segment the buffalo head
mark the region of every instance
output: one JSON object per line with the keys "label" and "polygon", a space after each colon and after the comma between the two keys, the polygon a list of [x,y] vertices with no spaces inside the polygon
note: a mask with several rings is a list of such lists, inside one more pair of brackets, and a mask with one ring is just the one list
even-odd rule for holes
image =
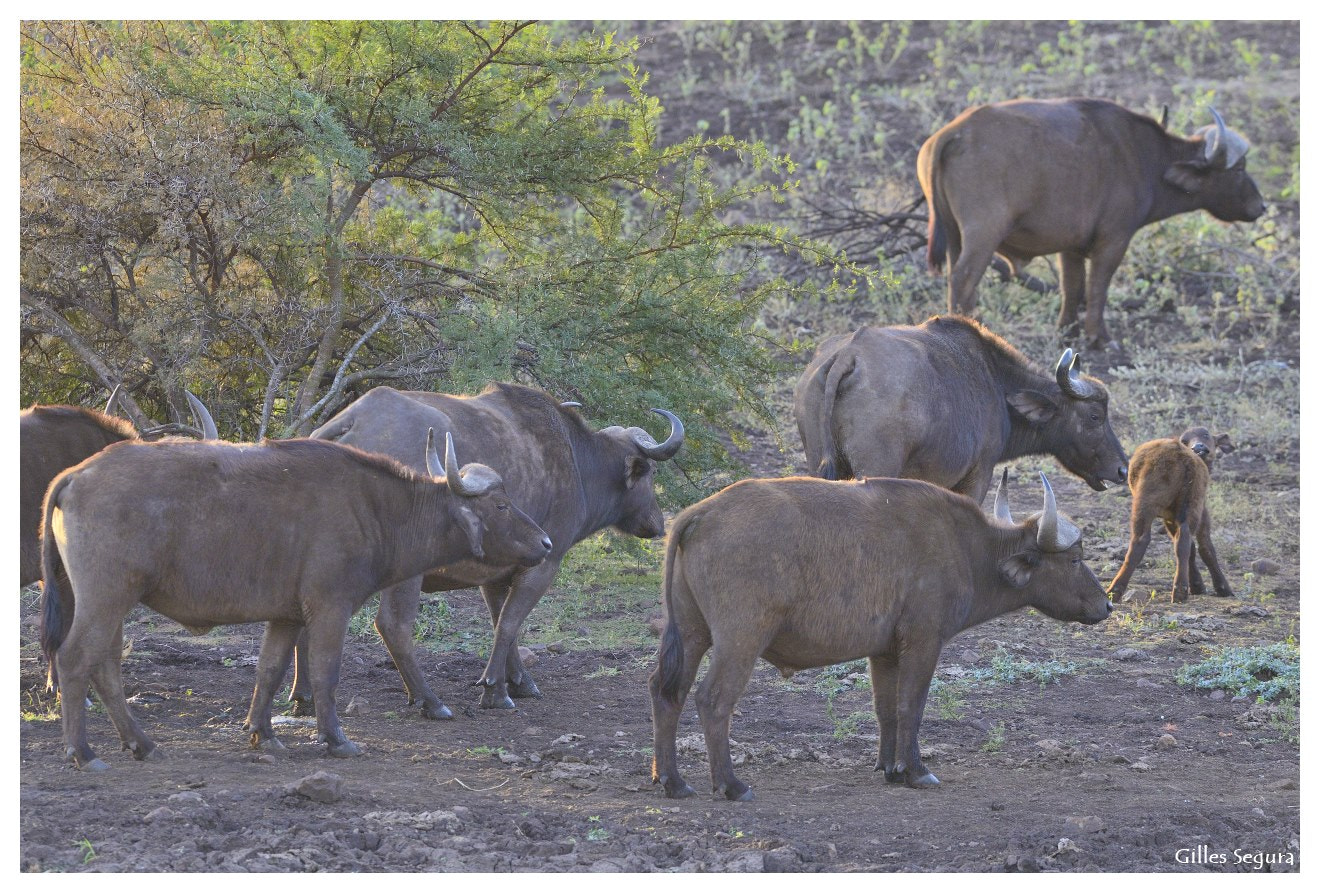
{"label": "buffalo head", "polygon": [[540,563],[552,549],[552,540],[532,519],[511,503],[500,475],[487,466],[473,462],[459,469],[452,434],[446,431],[446,454],[442,465],[434,445],[434,429],[428,428],[426,447],[426,466],[433,479],[447,483],[453,498],[450,504],[450,522],[465,532],[474,556],[493,563],[529,566]]}
{"label": "buffalo head", "polygon": [[[1094,624],[1108,617],[1114,607],[1103,586],[1083,560],[1081,532],[1073,522],[1059,512],[1052,489],[1045,475],[1041,473],[1044,496],[1043,511],[1028,518],[1020,525],[1024,539],[1020,549],[1000,562],[1000,572],[1007,583],[1016,588],[1028,590],[1030,605],[1053,619]],[[996,516],[1002,521],[1012,521],[1007,496],[1007,473],[1000,482],[995,502]]]}
{"label": "buffalo head", "polygon": [[1227,128],[1218,112],[1210,108],[1215,123],[1201,128],[1192,136],[1192,142],[1202,147],[1193,159],[1173,163],[1165,173],[1165,180],[1196,200],[1197,204],[1222,222],[1248,222],[1256,220],[1264,213],[1265,204],[1256,184],[1246,171],[1246,155],[1250,145],[1243,136]]}
{"label": "buffalo head", "polygon": [[644,429],[637,427],[610,426],[597,433],[610,441],[609,461],[614,467],[606,473],[613,475],[620,509],[614,526],[622,532],[641,538],[655,538],[665,534],[665,521],[654,491],[655,462],[672,459],[683,443],[685,430],[681,420],[670,411],[652,408],[652,412],[670,421],[671,431],[663,443],[657,443]]}
{"label": "buffalo head", "polygon": [[1020,390],[1009,394],[1009,406],[1034,427],[1036,437],[1068,470],[1082,478],[1093,489],[1099,491],[1107,488],[1105,481],[1120,483],[1126,482],[1128,459],[1112,428],[1108,416],[1108,391],[1098,379],[1083,375],[1077,369],[1078,355],[1070,348],[1064,350],[1054,372],[1059,393],[1048,394],[1033,390]]}

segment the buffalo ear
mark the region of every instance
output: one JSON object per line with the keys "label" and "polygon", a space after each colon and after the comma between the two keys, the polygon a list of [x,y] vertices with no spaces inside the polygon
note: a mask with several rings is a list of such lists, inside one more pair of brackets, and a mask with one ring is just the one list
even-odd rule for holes
{"label": "buffalo ear", "polygon": [[1001,575],[1009,585],[1015,588],[1022,588],[1029,582],[1035,567],[1039,560],[1039,553],[1031,551],[1022,551],[1002,560],[998,565]]}
{"label": "buffalo ear", "polygon": [[1009,394],[1006,399],[1011,408],[1029,421],[1038,424],[1046,422],[1053,418],[1058,412],[1058,405],[1046,394],[1031,390],[1021,390]]}
{"label": "buffalo ear", "polygon": [[1215,436],[1215,442],[1217,447],[1224,455],[1235,451],[1235,447],[1231,440],[1229,434],[1220,434]]}
{"label": "buffalo ear", "polygon": [[639,480],[643,477],[649,468],[649,460],[641,456],[633,455],[626,458],[625,463],[625,489],[632,489]]}
{"label": "buffalo ear", "polygon": [[1166,182],[1185,193],[1192,194],[1200,191],[1203,182],[1202,167],[1198,162],[1176,162],[1166,170],[1163,177]]}
{"label": "buffalo ear", "polygon": [[459,507],[459,523],[468,539],[471,552],[477,558],[484,558],[484,551],[482,547],[483,531],[483,524],[474,511],[467,504]]}

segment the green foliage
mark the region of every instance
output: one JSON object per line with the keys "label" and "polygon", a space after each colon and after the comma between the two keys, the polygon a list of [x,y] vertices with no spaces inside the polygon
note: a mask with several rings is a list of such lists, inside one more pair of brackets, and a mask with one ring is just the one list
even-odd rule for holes
{"label": "green foliage", "polygon": [[981,748],[982,752],[993,753],[1002,751],[1005,743],[1005,739],[1006,727],[1004,722],[1000,721],[995,724],[988,730],[986,739]]}
{"label": "green foliage", "polygon": [[1041,687],[1078,672],[1078,665],[1070,661],[1060,661],[1053,659],[1045,661],[1033,661],[1016,657],[1002,647],[998,647],[991,659],[991,666],[987,668],[970,670],[965,678],[976,681],[1008,685],[1024,680],[1037,682]]}
{"label": "green foliage", "polygon": [[1300,696],[1300,653],[1295,644],[1282,642],[1267,646],[1228,647],[1216,650],[1205,661],[1181,667],[1174,678],[1180,684],[1209,689],[1221,689],[1235,695],[1255,696],[1258,701],[1286,700],[1295,702]]}
{"label": "green foliage", "polygon": [[[762,256],[787,252],[810,264],[835,265],[831,253],[741,209],[792,190],[793,162],[753,140],[696,135],[660,143],[661,106],[633,61],[638,41],[525,23],[283,22],[26,23],[22,27],[22,216],[25,398],[88,400],[99,382],[127,379],[130,414],[159,412],[181,384],[202,391],[227,438],[302,433],[379,381],[467,393],[492,380],[520,380],[579,401],[602,423],[636,424],[650,405],[671,408],[689,422],[685,460],[697,469],[720,465],[723,450],[714,434],[734,404],[760,409],[759,393],[777,368],[752,322],[765,299],[796,287],[766,268]],[[715,163],[745,175],[718,185],[709,173]],[[692,490],[701,482],[671,475],[670,486]]]}

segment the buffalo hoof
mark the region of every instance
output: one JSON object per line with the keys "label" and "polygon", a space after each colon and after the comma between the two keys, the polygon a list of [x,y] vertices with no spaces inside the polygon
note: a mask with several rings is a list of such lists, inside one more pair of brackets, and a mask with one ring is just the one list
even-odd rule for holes
{"label": "buffalo hoof", "polygon": [[285,751],[288,748],[276,737],[272,736],[252,743],[254,747],[268,753],[277,753]]}
{"label": "buffalo hoof", "polygon": [[310,698],[294,698],[287,713],[292,716],[299,717],[310,717],[316,715],[314,700]]}
{"label": "buffalo hoof", "polygon": [[544,696],[535,683],[530,677],[527,677],[520,682],[515,683],[511,682],[508,687],[508,692],[511,697],[515,699],[525,699],[529,698],[540,699]]}
{"label": "buffalo hoof", "polygon": [[739,781],[735,781],[718,786],[713,793],[721,794],[728,800],[736,802],[749,802],[755,800],[754,795],[750,787]]}
{"label": "buffalo hoof", "polygon": [[[887,783],[905,783],[907,780],[907,769],[896,769],[892,767],[883,767],[884,777]],[[882,768],[877,765],[877,769]]]}
{"label": "buffalo hoof", "polygon": [[361,748],[353,742],[345,739],[343,742],[329,744],[328,749],[328,755],[338,758],[347,758],[359,756],[362,752]]}
{"label": "buffalo hoof", "polygon": [[1188,590],[1176,590],[1173,591],[1172,598],[1173,602],[1178,603],[1184,603],[1188,601],[1190,596]]}
{"label": "buffalo hoof", "polygon": [[96,773],[104,772],[110,770],[110,766],[99,758],[92,758],[91,760],[83,763],[78,763],[77,766],[80,771]]}
{"label": "buffalo hoof", "polygon": [[434,705],[424,702],[421,712],[424,718],[432,720],[448,720],[453,719],[454,715],[452,711],[442,703],[438,702]]}
{"label": "buffalo hoof", "polygon": [[1191,594],[1196,595],[1202,595],[1206,593],[1206,588],[1203,582],[1199,581],[1191,583],[1190,590]]}
{"label": "buffalo hoof", "polygon": [[928,789],[936,787],[940,784],[938,778],[928,771],[917,778],[906,782],[908,787],[919,789]]}
{"label": "buffalo hoof", "polygon": [[516,708],[515,702],[511,699],[507,693],[498,693],[494,687],[488,687],[483,693],[480,704],[481,709],[496,709],[511,710]]}
{"label": "buffalo hoof", "polygon": [[1216,597],[1223,598],[1235,598],[1235,595],[1230,588],[1225,587],[1224,589],[1215,589],[1212,594]]}
{"label": "buffalo hoof", "polygon": [[130,748],[133,752],[135,759],[142,761],[148,761],[155,762],[165,760],[165,753],[157,746],[153,745],[149,748],[141,751],[135,748]]}

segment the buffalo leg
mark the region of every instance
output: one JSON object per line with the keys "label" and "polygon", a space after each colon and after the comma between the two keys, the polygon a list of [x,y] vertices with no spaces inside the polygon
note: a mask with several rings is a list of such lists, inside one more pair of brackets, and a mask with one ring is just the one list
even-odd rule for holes
{"label": "buffalo leg", "polygon": [[1086,274],[1084,256],[1075,252],[1062,252],[1060,256],[1062,296],[1057,326],[1066,341],[1075,339],[1081,330],[1079,317],[1085,294]]}
{"label": "buffalo leg", "polygon": [[[1189,571],[1189,586],[1191,595],[1205,594],[1205,587],[1204,580],[1198,567],[1196,542],[1193,542],[1190,551],[1188,563]],[[1172,521],[1164,520],[1163,524],[1171,540],[1176,538],[1177,525]]]}
{"label": "buffalo leg", "polygon": [[418,697],[422,700],[422,715],[431,720],[453,719],[453,713],[429,687],[417,661],[414,635],[416,620],[420,605],[420,594],[422,578],[418,577],[404,582],[381,592],[375,627],[391,656],[399,672],[408,695],[408,704],[413,704]]}
{"label": "buffalo leg", "polygon": [[1215,548],[1212,542],[1210,533],[1211,525],[1209,513],[1207,508],[1203,513],[1196,532],[1196,538],[1200,554],[1211,576],[1215,595],[1222,597],[1234,597],[1234,594],[1219,562]]}
{"label": "buffalo leg", "polygon": [[729,742],[731,714],[749,679],[761,649],[743,644],[734,648],[727,642],[715,644],[707,672],[696,692],[696,701],[707,745],[713,792],[733,801],[749,801],[754,799],[751,789],[734,775]]}
{"label": "buffalo leg", "polygon": [[975,311],[977,301],[976,288],[994,256],[994,246],[964,246],[963,251],[958,260],[951,268],[949,275],[949,312],[970,315]]}
{"label": "buffalo leg", "polygon": [[297,637],[294,655],[294,679],[290,694],[291,714],[295,716],[315,716],[315,704],[310,682],[310,675],[308,659],[309,648],[307,631],[304,627]]}
{"label": "buffalo leg", "polygon": [[284,750],[283,745],[274,734],[271,715],[274,696],[287,671],[295,644],[304,629],[300,623],[281,621],[271,621],[267,625],[259,653],[255,685],[249,711],[243,727],[251,733],[250,739],[252,747],[270,750]]}
{"label": "buffalo leg", "polygon": [[708,636],[689,635],[685,637],[680,636],[679,646],[682,664],[677,686],[671,696],[663,691],[663,643],[662,648],[662,664],[655,669],[649,679],[653,718],[653,769],[652,782],[663,784],[666,798],[682,798],[692,796],[695,792],[682,777],[678,769],[676,745],[677,730],[683,707],[697,674],[699,665],[710,644]]}
{"label": "buffalo leg", "polygon": [[874,706],[879,732],[879,751],[874,769],[878,771],[883,770],[887,781],[899,780],[893,776],[896,753],[897,731],[897,664],[892,656],[878,655],[868,658]]}
{"label": "buffalo leg", "polygon": [[1136,501],[1133,506],[1130,541],[1126,556],[1117,574],[1109,586],[1107,593],[1113,601],[1122,601],[1131,576],[1144,557],[1150,543],[1152,519],[1144,510],[1140,502]]}
{"label": "buffalo leg", "polygon": [[1111,338],[1104,320],[1104,314],[1109,284],[1128,247],[1128,238],[1105,241],[1093,248],[1090,258],[1090,268],[1086,284],[1086,311],[1085,330],[1088,349],[1109,350],[1118,346]]}
{"label": "buffalo leg", "polygon": [[109,766],[95,755],[88,743],[86,728],[86,701],[92,669],[111,657],[118,659],[120,654],[112,651],[113,629],[107,629],[106,623],[92,623],[85,599],[82,612],[75,615],[67,636],[56,653],[63,735],[66,757],[81,770],[96,772],[108,770]]}
{"label": "buffalo leg", "polygon": [[308,619],[309,659],[313,694],[317,704],[318,741],[328,744],[328,754],[337,757],[355,756],[361,753],[360,747],[347,738],[338,717],[334,696],[338,685],[343,645],[353,607],[335,594],[328,594],[318,606],[317,615]]}
{"label": "buffalo leg", "polygon": [[504,600],[497,617],[492,617],[495,627],[492,647],[487,666],[480,683],[484,687],[480,707],[487,709],[513,709],[515,705],[509,694],[509,670],[511,659],[522,673],[518,683],[525,684],[530,678],[517,656],[516,643],[523,623],[541,597],[549,587],[559,567],[559,561],[546,561],[515,576],[507,596]]}
{"label": "buffalo leg", "polygon": [[921,761],[918,734],[931,682],[941,649],[940,641],[930,642],[928,635],[920,643],[906,642],[901,644],[897,663],[896,724],[896,756],[892,773],[885,773],[888,781],[905,781],[910,788],[929,788],[939,784],[938,778],[928,771]]}
{"label": "buffalo leg", "polygon": [[1177,526],[1175,533],[1174,542],[1176,558],[1176,568],[1173,589],[1173,602],[1186,602],[1189,597],[1189,568],[1195,532],[1189,524],[1184,523]]}
{"label": "buffalo leg", "polygon": [[[509,698],[513,699],[534,698],[539,699],[543,696],[531,675],[524,667],[515,641],[515,646],[508,650],[505,667]],[[492,629],[498,628],[498,618],[502,613],[510,592],[516,581],[516,577],[513,579],[488,583],[480,587],[492,619]]]}
{"label": "buffalo leg", "polygon": [[123,627],[121,622],[114,632],[110,651],[103,660],[92,667],[92,679],[98,693],[123,743],[124,748],[131,751],[137,760],[153,759],[161,755],[157,747],[136,721],[128,707],[124,694],[122,680],[122,659]]}

